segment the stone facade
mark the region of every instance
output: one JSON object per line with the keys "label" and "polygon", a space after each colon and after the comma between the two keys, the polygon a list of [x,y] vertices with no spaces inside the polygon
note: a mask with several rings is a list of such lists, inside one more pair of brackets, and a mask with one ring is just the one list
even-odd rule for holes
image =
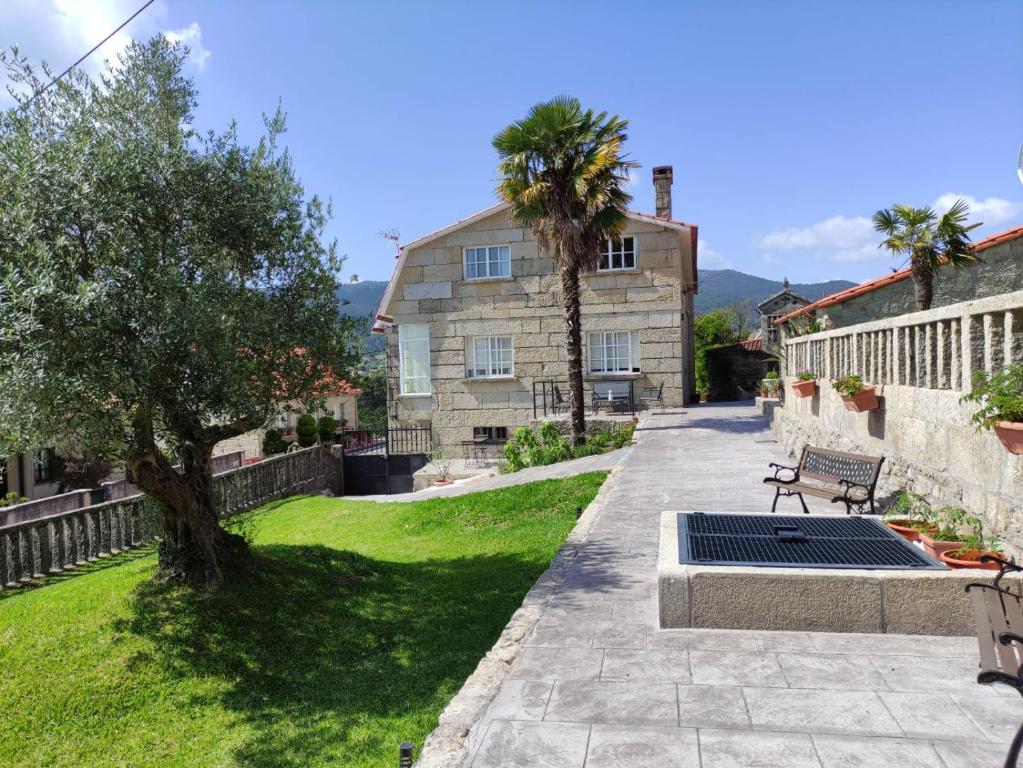
{"label": "stone facade", "polygon": [[[567,399],[567,369],[566,332],[558,279],[552,259],[539,248],[529,228],[516,226],[505,206],[496,206],[485,213],[404,248],[379,313],[378,331],[386,333],[391,420],[394,424],[432,426],[434,443],[449,452],[473,436],[475,427],[506,427],[509,434],[534,419],[533,383],[543,380],[560,382]],[[664,386],[665,404],[677,406],[688,400],[693,390],[691,318],[695,283],[695,227],[639,214],[630,215],[623,236],[634,238],[636,269],[586,274],[581,278],[584,357],[588,360],[587,333],[601,331],[638,331],[642,373],[616,373],[605,379],[633,378],[637,398],[641,388]],[[430,395],[401,395],[398,329],[404,324],[429,324]],[[512,337],[513,374],[496,378],[470,378],[467,373],[471,339],[491,336]],[[480,246],[509,246],[511,271],[510,277],[466,280],[465,248]]]}
{"label": "stone facade", "polygon": [[769,345],[779,342],[779,330],[774,327],[774,322],[786,314],[811,304],[809,300],[797,295],[791,291],[789,281],[785,277],[782,290],[772,295],[757,305],[761,335]]}

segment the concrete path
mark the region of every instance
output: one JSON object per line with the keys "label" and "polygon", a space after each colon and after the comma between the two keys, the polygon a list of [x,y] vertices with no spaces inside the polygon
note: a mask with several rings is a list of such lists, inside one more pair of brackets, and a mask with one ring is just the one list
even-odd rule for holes
{"label": "concrete path", "polygon": [[[473,768],[732,768],[992,768],[1003,763],[1008,741],[1023,718],[1023,704],[1015,692],[976,685],[977,651],[972,638],[657,629],[656,560],[659,515],[662,510],[768,511],[772,493],[761,483],[768,462],[787,460],[751,406],[718,405],[690,408],[687,415],[646,416],[637,432],[637,444],[611,477],[604,503],[559,586],[555,589],[486,714],[469,736],[469,762]],[[839,512],[826,503],[815,503],[814,512]]]}
{"label": "concrete path", "polygon": [[454,496],[485,491],[548,479],[563,478],[594,471],[606,471],[620,463],[632,448],[624,448],[599,455],[591,456],[542,467],[530,467],[515,473],[501,474],[491,470],[479,476],[457,481],[449,486],[434,486],[418,491],[400,494],[359,496],[350,498],[361,501],[366,500],[382,502],[406,502]]}

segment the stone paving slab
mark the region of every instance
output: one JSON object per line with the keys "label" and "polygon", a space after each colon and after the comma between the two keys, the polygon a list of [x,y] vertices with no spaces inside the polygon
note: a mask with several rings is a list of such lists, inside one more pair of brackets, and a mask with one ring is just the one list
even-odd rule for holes
{"label": "stone paving slab", "polygon": [[[788,461],[753,407],[740,405],[690,407],[687,414],[650,415],[641,419],[636,445],[604,486],[604,500],[564,572],[564,580],[533,606],[540,618],[509,657],[514,659],[493,703],[468,736],[465,763],[473,768],[504,768],[513,766],[661,768],[991,768],[1003,762],[1008,742],[1023,717],[1023,703],[1015,692],[976,685],[977,653],[973,638],[698,629],[660,630],[657,625],[656,558],[660,512],[667,509],[700,508],[763,513],[770,509],[771,492],[762,482],[769,461]],[[807,499],[814,513],[845,513],[819,499]]]}

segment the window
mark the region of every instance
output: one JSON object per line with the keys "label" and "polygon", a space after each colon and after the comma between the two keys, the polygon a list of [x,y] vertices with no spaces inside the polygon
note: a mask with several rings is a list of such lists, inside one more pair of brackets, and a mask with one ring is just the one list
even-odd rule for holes
{"label": "window", "polygon": [[473,432],[473,436],[474,440],[485,441],[489,443],[502,443],[507,441],[507,427],[474,427]]}
{"label": "window", "polygon": [[591,373],[602,373],[625,372],[636,373],[640,372],[640,348],[638,331],[613,331],[589,333],[589,369]]}
{"label": "window", "polygon": [[429,326],[425,324],[399,325],[399,348],[400,390],[402,395],[427,395],[431,394],[429,331]]}
{"label": "window", "polygon": [[620,271],[636,269],[635,237],[626,237],[618,240],[609,239],[603,243],[598,264],[598,271]]}
{"label": "window", "polygon": [[511,277],[510,246],[491,246],[489,247],[470,247],[465,249],[465,278],[470,280],[477,279]]}
{"label": "window", "polygon": [[51,482],[56,479],[56,459],[51,449],[42,449],[36,451],[33,458],[34,476],[35,483],[44,483]]}
{"label": "window", "polygon": [[513,350],[511,337],[480,337],[469,340],[467,375],[470,378],[479,378],[509,376],[513,376]]}

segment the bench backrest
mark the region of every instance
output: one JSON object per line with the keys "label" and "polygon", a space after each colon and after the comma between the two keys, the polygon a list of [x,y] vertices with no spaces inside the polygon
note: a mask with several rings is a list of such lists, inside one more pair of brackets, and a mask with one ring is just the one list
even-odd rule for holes
{"label": "bench backrest", "polygon": [[799,468],[800,476],[830,482],[845,480],[865,486],[872,489],[876,484],[884,458],[843,452],[810,446],[806,446],[801,457]]}
{"label": "bench backrest", "polygon": [[614,396],[624,397],[628,396],[630,389],[628,381],[613,380],[609,381],[604,381],[594,382],[592,386],[593,397],[606,399],[609,392]]}
{"label": "bench backrest", "polygon": [[1023,598],[1004,589],[980,583],[969,584],[967,590],[972,598],[976,617],[977,635],[982,671],[996,671],[1015,676],[1020,667],[1020,649],[1016,643],[1003,644],[998,640],[1001,634],[1007,631],[1023,637]]}

